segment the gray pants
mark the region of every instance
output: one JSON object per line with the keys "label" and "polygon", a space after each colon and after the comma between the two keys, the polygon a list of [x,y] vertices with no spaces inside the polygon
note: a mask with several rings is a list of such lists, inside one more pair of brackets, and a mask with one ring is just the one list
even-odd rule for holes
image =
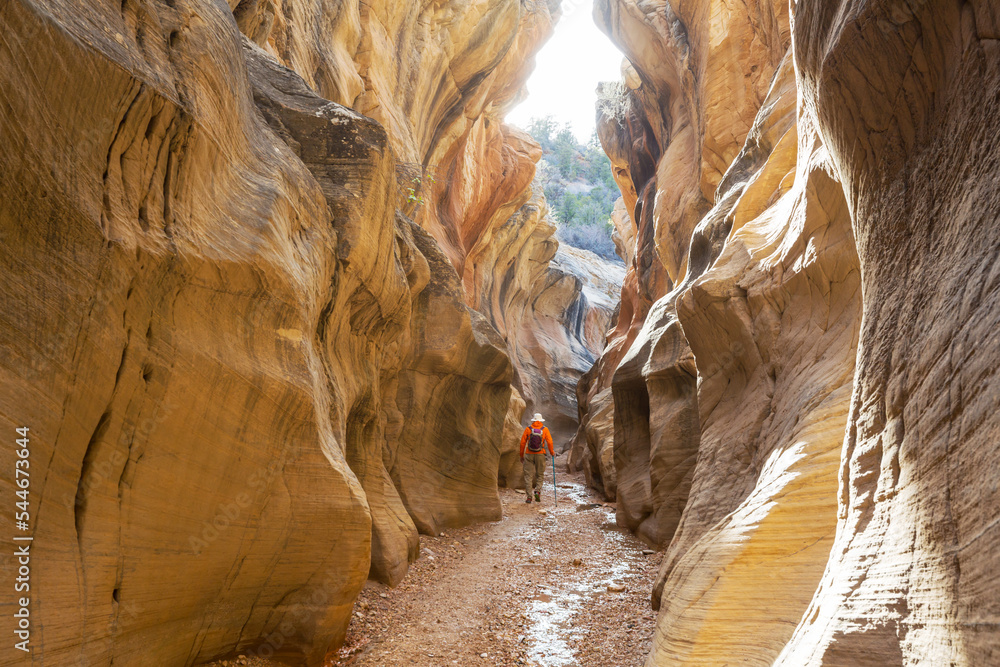
{"label": "gray pants", "polygon": [[535,454],[526,451],[523,462],[523,469],[526,493],[530,496],[533,489],[541,490],[545,474],[547,459],[545,451]]}

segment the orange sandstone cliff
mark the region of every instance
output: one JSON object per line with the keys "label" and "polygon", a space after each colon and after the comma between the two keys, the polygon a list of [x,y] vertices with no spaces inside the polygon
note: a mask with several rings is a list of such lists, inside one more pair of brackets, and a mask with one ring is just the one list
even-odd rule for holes
{"label": "orange sandstone cliff", "polygon": [[558,0],[456,0],[428,5],[414,2],[340,2],[332,15],[329,3],[305,0],[243,2],[234,9],[239,25],[275,58],[301,75],[321,96],[351,107],[383,124],[396,155],[400,209],[434,237],[459,274],[468,305],[484,314],[505,340],[515,372],[513,383],[532,411],[541,410],[552,417],[562,440],[567,442],[578,425],[574,385],[599,354],[612,316],[619,275],[617,267],[597,258],[588,258],[589,265],[557,260],[558,241],[543,198],[531,186],[542,150],[530,136],[502,122],[505,111],[523,97],[522,83],[530,71],[534,52],[548,36],[560,12]]}

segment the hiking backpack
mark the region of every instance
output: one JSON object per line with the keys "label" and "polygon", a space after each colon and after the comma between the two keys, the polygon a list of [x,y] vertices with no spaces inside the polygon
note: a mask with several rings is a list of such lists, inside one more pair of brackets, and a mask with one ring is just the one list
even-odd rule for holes
{"label": "hiking backpack", "polygon": [[531,433],[528,440],[528,451],[531,453],[539,453],[543,451],[543,428],[537,428],[531,427]]}

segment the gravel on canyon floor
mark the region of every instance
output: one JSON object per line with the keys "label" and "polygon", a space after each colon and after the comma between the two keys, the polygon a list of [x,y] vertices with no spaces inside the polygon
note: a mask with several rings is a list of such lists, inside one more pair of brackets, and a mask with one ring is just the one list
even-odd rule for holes
{"label": "gravel on canyon floor", "polygon": [[[651,643],[655,617],[648,600],[662,558],[615,524],[613,504],[604,503],[584,486],[582,477],[561,474],[558,483],[559,505],[554,504],[551,483],[546,483],[541,503],[525,504],[523,492],[501,489],[502,521],[446,531],[438,537],[421,536],[421,554],[401,584],[394,589],[369,581],[356,601],[344,647],[327,657],[327,667],[361,667],[481,665],[551,667],[630,667],[642,665]],[[258,667],[277,664],[249,656],[243,664]]]}

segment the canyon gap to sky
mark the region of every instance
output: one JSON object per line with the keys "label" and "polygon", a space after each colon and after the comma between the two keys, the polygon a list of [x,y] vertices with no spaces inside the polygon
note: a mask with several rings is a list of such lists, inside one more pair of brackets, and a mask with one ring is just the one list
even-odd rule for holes
{"label": "canyon gap to sky", "polygon": [[553,36],[541,49],[536,58],[536,68],[527,82],[528,97],[508,113],[506,121],[525,129],[531,119],[551,115],[560,126],[568,122],[578,140],[586,144],[595,128],[596,85],[602,81],[616,81],[621,78],[620,69],[623,55],[595,25],[592,16],[593,0],[565,0],[562,4],[562,15],[556,25]]}

